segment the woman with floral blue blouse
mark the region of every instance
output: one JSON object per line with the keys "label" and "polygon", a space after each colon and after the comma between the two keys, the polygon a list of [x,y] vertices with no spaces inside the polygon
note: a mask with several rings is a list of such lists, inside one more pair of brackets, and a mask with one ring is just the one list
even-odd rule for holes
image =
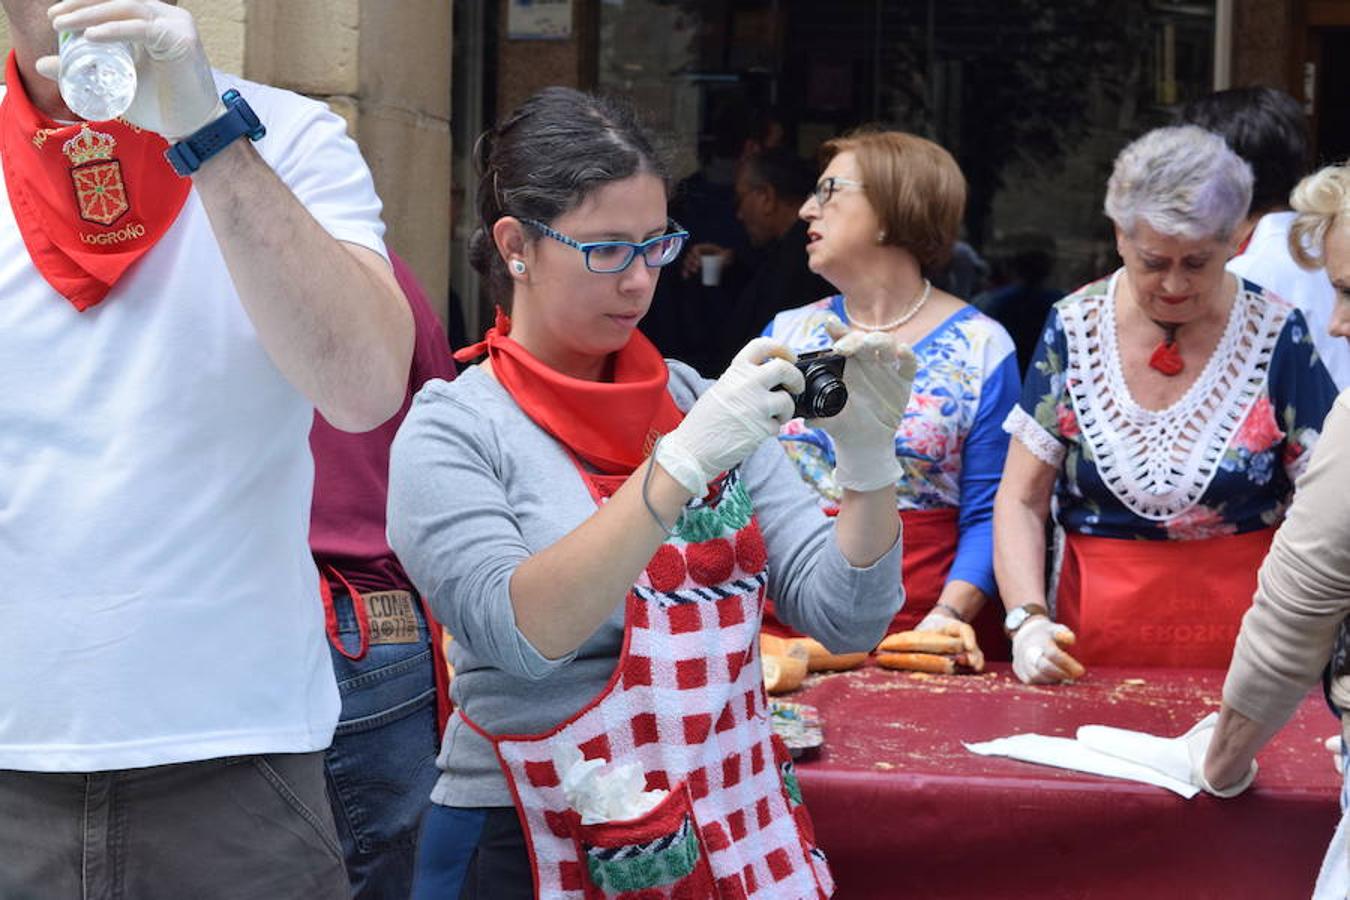
{"label": "woman with floral blue blouse", "polygon": [[[995,505],[995,565],[1013,644],[1014,670],[1024,682],[1057,682],[1081,675],[1082,665],[1225,667],[1256,583],[1256,575],[1336,393],[1301,315],[1290,303],[1224,270],[1251,195],[1251,169],[1216,136],[1193,127],[1155,129],[1130,145],[1117,158],[1105,201],[1124,267],[1066,297],[1053,308],[1016,406],[1004,425],[1014,438]],[[1045,533],[1051,508],[1065,537],[1051,609],[1046,609]]]}
{"label": "woman with floral blue blouse", "polygon": [[[948,151],[923,138],[899,132],[862,131],[828,142],[823,149],[827,168],[799,214],[807,222],[809,267],[839,289],[841,293],[777,315],[763,333],[801,353],[831,347],[835,335],[846,331],[887,333],[911,345],[919,364],[910,400],[894,442],[901,474],[896,483],[896,502],[905,535],[904,582],[907,602],[889,629],[969,633],[991,658],[1007,659],[1007,643],[1000,630],[1001,615],[985,600],[995,594],[993,563],[993,502],[1009,441],[1000,425],[1017,399],[1019,377],[1013,342],[1003,327],[960,299],[934,287],[924,275],[940,269],[950,257],[965,206],[966,182]],[[842,492],[834,477],[835,447],[827,432],[799,418],[786,424],[779,439],[806,482],[816,489],[826,513],[838,511]],[[767,630],[774,630],[774,620],[766,615]]]}

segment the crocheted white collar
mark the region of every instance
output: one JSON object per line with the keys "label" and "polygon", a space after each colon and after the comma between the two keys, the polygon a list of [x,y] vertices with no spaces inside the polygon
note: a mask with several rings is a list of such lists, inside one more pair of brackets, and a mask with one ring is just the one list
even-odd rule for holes
{"label": "crocheted white collar", "polygon": [[1115,305],[1121,270],[1113,274],[1104,293],[1089,294],[1060,308],[1067,339],[1066,384],[1085,440],[1104,484],[1131,512],[1146,519],[1163,522],[1193,507],[1211,484],[1229,442],[1265,389],[1271,356],[1290,308],[1246,289],[1241,279],[1226,327],[1217,346],[1198,378],[1178,401],[1163,410],[1145,410],[1133,399],[1123,374],[1116,331]]}

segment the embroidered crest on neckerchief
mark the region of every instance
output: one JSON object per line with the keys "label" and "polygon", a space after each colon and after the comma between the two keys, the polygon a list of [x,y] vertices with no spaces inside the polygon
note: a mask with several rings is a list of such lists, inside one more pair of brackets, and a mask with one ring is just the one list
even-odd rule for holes
{"label": "embroidered crest on neckerchief", "polygon": [[71,164],[71,177],[78,202],[81,219],[109,227],[130,209],[120,163],[114,156],[117,143],[112,135],[95,131],[86,125],[79,133],[62,145],[62,151]]}

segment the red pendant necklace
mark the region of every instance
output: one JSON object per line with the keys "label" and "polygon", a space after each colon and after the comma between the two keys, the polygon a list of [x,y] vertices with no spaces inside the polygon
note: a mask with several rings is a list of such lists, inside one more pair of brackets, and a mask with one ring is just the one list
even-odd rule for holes
{"label": "red pendant necklace", "polygon": [[1154,349],[1149,360],[1149,366],[1167,376],[1176,376],[1184,370],[1184,364],[1176,338],[1177,332],[1183,323],[1165,322],[1153,320],[1164,332],[1164,337]]}

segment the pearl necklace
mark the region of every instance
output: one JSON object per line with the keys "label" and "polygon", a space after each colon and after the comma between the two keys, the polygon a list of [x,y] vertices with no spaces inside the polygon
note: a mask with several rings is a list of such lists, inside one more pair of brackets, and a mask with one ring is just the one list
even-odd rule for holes
{"label": "pearl necklace", "polygon": [[930,281],[925,278],[923,291],[908,310],[900,316],[888,323],[873,326],[862,323],[857,318],[848,308],[847,299],[843,299],[843,306],[850,324],[865,332],[886,332],[902,326],[914,318],[923,307],[931,295],[932,286]]}

